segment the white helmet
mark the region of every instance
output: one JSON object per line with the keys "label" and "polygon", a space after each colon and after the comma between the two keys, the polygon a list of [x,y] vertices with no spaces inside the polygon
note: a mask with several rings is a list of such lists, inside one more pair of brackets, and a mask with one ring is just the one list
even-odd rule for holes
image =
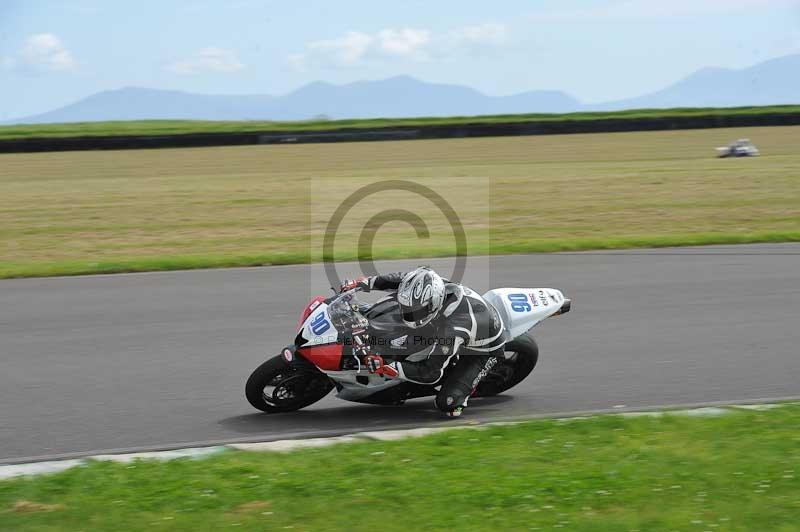
{"label": "white helmet", "polygon": [[443,307],[445,295],[445,285],[443,279],[434,271],[427,267],[420,267],[405,274],[398,288],[397,297],[403,322],[411,328],[419,328],[431,322]]}

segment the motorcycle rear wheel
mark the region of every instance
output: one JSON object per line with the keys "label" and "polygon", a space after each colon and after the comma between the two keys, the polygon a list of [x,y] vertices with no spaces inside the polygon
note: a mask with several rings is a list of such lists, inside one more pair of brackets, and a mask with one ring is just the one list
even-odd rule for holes
{"label": "motorcycle rear wheel", "polygon": [[248,379],[245,388],[245,394],[249,403],[257,409],[267,413],[275,413],[295,411],[306,407],[322,399],[333,389],[334,385],[328,377],[317,371],[305,371],[288,364],[281,354],[269,359],[255,369]]}
{"label": "motorcycle rear wheel", "polygon": [[473,397],[487,397],[497,395],[504,392],[517,385],[531,373],[537,364],[539,352],[537,344],[533,338],[527,335],[521,335],[505,345],[506,359],[499,362],[479,384]]}

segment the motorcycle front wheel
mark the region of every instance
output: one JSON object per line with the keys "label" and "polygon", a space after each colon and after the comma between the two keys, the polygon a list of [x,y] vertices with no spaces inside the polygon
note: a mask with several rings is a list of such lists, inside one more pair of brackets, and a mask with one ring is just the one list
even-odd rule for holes
{"label": "motorcycle front wheel", "polygon": [[334,386],[331,380],[325,375],[318,371],[299,369],[287,363],[283,356],[279,355],[269,359],[255,369],[248,379],[245,388],[245,394],[249,403],[258,410],[269,413],[275,413],[295,411],[306,407],[320,400],[330,392]]}
{"label": "motorcycle front wheel", "polygon": [[507,343],[505,347],[505,359],[500,361],[486,376],[479,384],[473,397],[485,397],[497,395],[506,391],[524,380],[534,369],[538,361],[539,350],[538,346],[533,338],[527,335],[522,335]]}

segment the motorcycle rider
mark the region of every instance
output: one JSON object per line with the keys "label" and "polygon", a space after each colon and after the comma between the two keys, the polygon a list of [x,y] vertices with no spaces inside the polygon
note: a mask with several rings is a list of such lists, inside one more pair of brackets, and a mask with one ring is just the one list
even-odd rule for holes
{"label": "motorcycle rider", "polygon": [[380,355],[367,356],[367,364],[371,372],[420,384],[431,385],[439,382],[452,358],[458,356],[458,363],[448,372],[435,399],[436,407],[449,416],[458,417],[481,381],[503,355],[505,341],[503,324],[495,308],[476,293],[463,285],[445,280],[429,267],[420,267],[406,273],[394,273],[361,278],[343,282],[341,290],[358,288],[364,291],[377,290],[395,292],[404,324],[411,329],[409,336],[418,347],[432,346],[428,357],[418,362],[400,361],[386,364]]}

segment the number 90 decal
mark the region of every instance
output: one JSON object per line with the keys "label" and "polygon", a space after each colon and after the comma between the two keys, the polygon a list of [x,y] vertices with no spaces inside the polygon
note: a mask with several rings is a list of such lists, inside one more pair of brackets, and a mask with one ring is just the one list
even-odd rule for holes
{"label": "number 90 decal", "polygon": [[513,293],[506,296],[511,303],[511,307],[514,312],[529,312],[531,308],[527,295],[522,293]]}
{"label": "number 90 decal", "polygon": [[315,316],[310,323],[310,326],[313,333],[318,336],[324,333],[329,329],[331,325],[329,321],[327,320],[324,311]]}

